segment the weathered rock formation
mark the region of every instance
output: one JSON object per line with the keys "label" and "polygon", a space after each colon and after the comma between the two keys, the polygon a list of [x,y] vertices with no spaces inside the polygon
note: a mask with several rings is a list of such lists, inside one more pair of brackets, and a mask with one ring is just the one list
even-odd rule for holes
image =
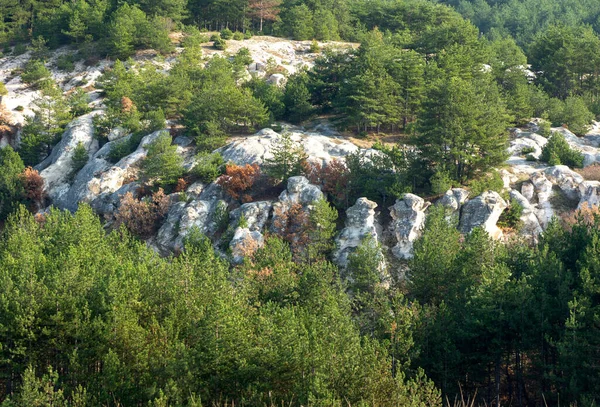
{"label": "weathered rock formation", "polygon": [[477,197],[468,201],[462,208],[459,225],[459,229],[462,233],[467,234],[477,227],[481,227],[494,239],[499,239],[502,235],[502,231],[498,228],[496,224],[501,214],[508,205],[497,192],[492,191],[488,191]]}
{"label": "weathered rock formation", "polygon": [[405,194],[402,200],[397,200],[395,204],[389,208],[392,219],[391,228],[397,240],[397,244],[392,249],[392,253],[397,257],[401,259],[407,259],[412,258],[412,250],[414,241],[420,236],[420,233],[424,226],[425,218],[425,210],[429,207],[430,203],[415,195],[411,194]]}
{"label": "weathered rock formation", "polygon": [[333,258],[335,263],[342,267],[346,267],[348,263],[348,255],[356,249],[367,236],[371,236],[375,242],[379,242],[380,238],[380,226],[376,223],[375,214],[376,203],[365,198],[358,198],[354,206],[347,209],[346,214],[345,226],[336,238],[336,248],[333,254]]}

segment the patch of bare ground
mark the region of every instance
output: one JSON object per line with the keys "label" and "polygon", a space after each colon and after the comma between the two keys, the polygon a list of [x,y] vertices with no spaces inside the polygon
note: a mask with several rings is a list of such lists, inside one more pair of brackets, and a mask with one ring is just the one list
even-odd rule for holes
{"label": "patch of bare ground", "polygon": [[357,137],[355,133],[345,132],[340,134],[341,137],[351,142],[361,148],[371,148],[375,143],[379,142],[388,147],[392,147],[409,143],[409,135],[402,133],[370,133],[366,136],[362,137]]}

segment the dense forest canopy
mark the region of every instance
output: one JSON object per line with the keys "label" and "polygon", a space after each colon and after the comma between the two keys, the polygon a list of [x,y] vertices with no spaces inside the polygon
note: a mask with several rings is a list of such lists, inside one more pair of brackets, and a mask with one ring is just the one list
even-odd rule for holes
{"label": "dense forest canopy", "polygon": [[[600,400],[599,214],[596,206],[551,222],[540,238],[496,242],[480,228],[463,237],[456,228],[457,219],[439,206],[432,206],[410,262],[388,265],[392,280],[383,278],[379,245],[368,238],[350,255],[345,269],[331,263],[337,217],[363,196],[385,208],[409,191],[436,197],[453,187],[466,186],[472,193],[504,188],[497,168],[507,160],[508,129],[539,117],[539,132],[549,139],[539,158],[544,163],[583,167],[583,155],[572,149],[561,134],[550,134],[550,125],[567,127],[580,136],[600,114],[600,2],[589,0],[446,0],[0,0],[0,42],[6,55],[18,56],[29,50],[31,58],[15,72],[26,86],[39,92],[22,127],[19,146],[0,149],[0,401],[2,406],[275,406],[428,406],[450,404],[463,393],[483,405],[596,405]],[[114,61],[93,84],[100,93],[105,112],[92,118],[97,144],[110,146],[106,159],[113,164],[135,152],[146,135],[155,134],[136,173],[145,197],[124,196],[114,223],[107,224],[86,204],[73,213],[49,208],[42,177],[33,167],[50,156],[71,121],[91,111],[89,95],[81,88],[64,93],[48,68],[51,52],[66,45],[71,52],[56,59],[57,70],[70,71],[77,60],[91,67],[101,59]],[[264,246],[233,267],[199,229],[190,231],[181,252],[162,258],[145,243],[165,219],[171,194],[186,202],[185,186],[196,181],[220,185],[237,207],[251,196],[282,191],[287,179],[303,174],[328,194],[328,200],[316,200],[309,215],[266,237]],[[353,153],[325,168],[307,165],[305,154],[285,134],[264,166],[226,164],[218,151],[230,134],[249,133],[280,121],[299,124],[316,117],[326,118],[341,130],[359,138],[380,133],[398,134],[410,146],[374,143],[375,156]],[[247,49],[205,59],[203,46],[226,51],[230,39],[241,41],[257,34],[312,41],[313,66],[288,75],[284,87],[245,74],[253,59]],[[197,165],[189,171],[172,138],[180,133],[191,140]],[[89,160],[86,145],[74,145],[68,178],[72,181]],[[159,59],[172,56],[169,70],[131,57],[150,47]],[[515,203],[500,222],[517,228],[520,214]],[[226,213],[214,221],[223,236],[230,232]],[[277,64],[268,62],[264,70],[269,75],[283,72]],[[10,131],[6,117],[0,112],[0,131]],[[333,41],[353,41],[352,46],[333,47]]]}

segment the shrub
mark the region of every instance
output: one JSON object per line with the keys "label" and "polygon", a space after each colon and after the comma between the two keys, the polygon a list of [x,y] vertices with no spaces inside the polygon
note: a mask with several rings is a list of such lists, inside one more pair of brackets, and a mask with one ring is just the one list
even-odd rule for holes
{"label": "shrub", "polygon": [[220,35],[222,39],[227,40],[232,39],[233,35],[233,33],[230,29],[226,28],[220,32]]}
{"label": "shrub", "polygon": [[311,43],[310,48],[310,52],[313,53],[317,53],[321,51],[321,49],[317,41],[315,40],[314,39]]}
{"label": "shrub", "polygon": [[302,146],[293,141],[289,133],[284,133],[273,147],[272,151],[273,157],[269,159],[265,160],[266,173],[278,183],[286,181],[289,177],[302,174],[303,164],[306,160],[307,156]]}
{"label": "shrub", "polygon": [[24,111],[24,107],[22,105],[18,105],[15,109],[16,111],[20,112]]}
{"label": "shrub", "polygon": [[212,42],[216,41],[221,39],[221,36],[218,34],[212,34],[210,37],[209,41]]}
{"label": "shrub", "polygon": [[523,147],[525,148],[521,149],[521,155],[525,155],[536,152],[535,151],[535,148],[531,147]]}
{"label": "shrub", "polygon": [[510,203],[507,209],[503,211],[497,223],[499,227],[506,228],[510,228],[516,231],[520,230],[523,224],[521,218],[523,211],[523,207],[517,200],[511,199]]}
{"label": "shrub", "polygon": [[108,160],[112,163],[116,163],[120,160],[134,151],[137,146],[132,140],[135,137],[131,136],[119,140],[113,141],[110,147],[110,150],[108,154]]}
{"label": "shrub", "polygon": [[539,134],[546,138],[550,137],[551,133],[551,123],[547,121],[544,120],[539,123],[539,131],[538,129]]}
{"label": "shrub", "polygon": [[490,190],[498,192],[502,191],[504,188],[504,182],[499,172],[495,170],[488,174],[487,174],[480,178],[471,181],[469,184],[470,191],[469,194],[470,197],[475,197],[480,195],[485,192]]}
{"label": "shrub", "polygon": [[213,42],[213,45],[215,49],[221,50],[225,50],[227,45],[225,40],[220,38],[219,38]]}
{"label": "shrub", "polygon": [[90,101],[89,95],[82,89],[78,88],[69,95],[67,99],[67,102],[70,108],[71,113],[76,117],[88,113],[92,110],[89,105]]}
{"label": "shrub", "polygon": [[527,154],[526,157],[526,161],[534,162],[539,160],[532,154]]}
{"label": "shrub", "polygon": [[56,66],[59,70],[67,72],[71,72],[73,71],[75,67],[74,60],[74,56],[71,54],[66,54],[58,57],[56,61]]}
{"label": "shrub", "polygon": [[6,96],[8,93],[8,91],[4,83],[2,82],[0,82],[0,96]]}
{"label": "shrub", "polygon": [[452,186],[452,179],[447,171],[437,171],[430,179],[431,189],[432,193],[436,195],[442,194],[449,190]]}
{"label": "shrub", "polygon": [[336,207],[340,208],[348,206],[348,191],[350,179],[350,172],[344,162],[337,159],[333,159],[324,166],[318,163],[313,163],[306,161],[303,166],[305,176],[307,177],[312,184],[321,186],[322,191],[328,194],[328,195]]}
{"label": "shrub", "polygon": [[600,181],[600,164],[596,163],[579,170],[576,171],[586,180],[597,181]]}
{"label": "shrub", "polygon": [[175,185],[179,179],[185,172],[183,165],[183,158],[177,152],[177,147],[171,144],[172,140],[169,134],[165,133],[160,135],[157,139],[150,143],[146,148],[148,151],[147,156],[142,163],[142,169],[144,177],[149,180],[153,180],[156,185],[165,186]]}
{"label": "shrub", "polygon": [[28,166],[19,177],[23,186],[23,193],[28,209],[34,212],[42,208],[45,199],[44,182],[38,171]]}
{"label": "shrub", "polygon": [[185,30],[185,36],[182,41],[182,46],[186,48],[198,47],[198,46],[209,41],[209,37],[206,35],[201,33],[196,27],[192,26],[187,26]]}
{"label": "shrub", "polygon": [[251,39],[253,37],[253,33],[249,30],[247,30],[244,34],[244,39]]}
{"label": "shrub", "polygon": [[21,43],[19,44],[18,44],[13,48],[12,55],[14,56],[18,56],[24,54],[26,51],[27,53],[27,48],[25,44]]}
{"label": "shrub", "polygon": [[233,35],[233,40],[240,41],[244,40],[244,34],[241,32],[235,32]]}
{"label": "shrub", "polygon": [[226,193],[236,200],[241,198],[246,201],[248,200],[241,196],[241,194],[249,191],[260,176],[260,167],[255,163],[253,164],[247,164],[244,166],[239,166],[232,164],[226,166],[225,170],[225,174],[220,177],[216,182],[223,188]]}
{"label": "shrub", "polygon": [[200,152],[196,157],[197,163],[193,170],[193,172],[202,182],[209,183],[213,181],[223,173],[223,168],[224,160],[220,153],[216,152],[217,153]]}
{"label": "shrub", "polygon": [[87,149],[85,147],[82,142],[79,142],[74,150],[73,155],[71,161],[71,175],[73,176],[77,174],[87,163],[89,158]]}
{"label": "shrub", "polygon": [[540,159],[552,165],[561,165],[561,164],[577,168],[582,168],[584,156],[578,151],[571,148],[561,133],[554,133],[542,150],[542,153]]}
{"label": "shrub", "polygon": [[38,89],[44,86],[43,82],[51,80],[51,73],[46,67],[42,61],[36,60],[30,60],[27,64],[21,76],[23,82],[29,85],[35,85]]}
{"label": "shrub", "polygon": [[151,199],[148,198],[139,200],[135,198],[131,192],[127,192],[121,199],[119,208],[115,216],[115,226],[123,225],[132,233],[141,238],[146,238],[152,236],[157,230],[161,222],[168,212],[170,201],[169,197],[165,195],[163,190],[159,189],[156,193],[153,194]]}

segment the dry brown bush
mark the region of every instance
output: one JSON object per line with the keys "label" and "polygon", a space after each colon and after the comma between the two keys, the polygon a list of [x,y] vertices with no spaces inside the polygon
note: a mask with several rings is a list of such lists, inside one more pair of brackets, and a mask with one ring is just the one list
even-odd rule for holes
{"label": "dry brown bush", "polygon": [[[220,177],[217,182],[224,190],[230,196],[235,199],[239,199],[243,192],[246,192],[251,189],[260,176],[260,167],[256,164],[246,164],[245,166],[229,165],[226,166],[225,174]],[[251,194],[247,193],[242,196],[243,201],[248,202],[248,200],[252,200]]]}
{"label": "dry brown bush", "polygon": [[45,199],[44,182],[38,171],[28,166],[19,177],[23,186],[25,199],[27,200],[29,209],[34,212],[40,209],[43,205]]}
{"label": "dry brown bush", "polygon": [[279,236],[290,244],[290,247],[296,260],[300,259],[310,241],[309,235],[309,231],[311,223],[308,211],[303,208],[301,204],[296,203],[286,210],[282,207],[275,207],[274,212],[274,228]]}
{"label": "dry brown bush", "polygon": [[187,186],[187,182],[182,178],[179,178],[176,185],[174,189],[174,192],[180,192],[185,191]]}
{"label": "dry brown bush", "polygon": [[10,138],[14,136],[17,132],[17,128],[14,123],[11,114],[6,108],[3,104],[0,104],[0,137],[6,137]]}
{"label": "dry brown bush", "polygon": [[576,170],[585,180],[598,181],[600,181],[600,164],[594,164],[584,168]]}
{"label": "dry brown bush", "polygon": [[349,171],[344,162],[337,159],[332,159],[325,167],[318,163],[304,162],[303,169],[306,176],[312,184],[321,186],[322,191],[328,194],[337,207],[347,206],[347,194],[350,177]]}
{"label": "dry brown bush", "polygon": [[594,205],[590,207],[587,203],[584,203],[581,208],[564,214],[561,217],[562,222],[566,229],[571,230],[574,225],[581,223],[590,227],[598,224],[600,220],[600,208]]}
{"label": "dry brown bush", "polygon": [[136,108],[133,102],[129,97],[125,96],[124,95],[121,99],[121,111],[124,113],[129,113],[135,110]]}
{"label": "dry brown bush", "polygon": [[165,195],[163,190],[159,189],[156,193],[153,194],[151,199],[136,199],[131,192],[127,192],[121,199],[119,209],[115,216],[115,224],[117,227],[123,224],[132,233],[142,238],[146,238],[152,236],[157,230],[161,222],[167,214],[170,203],[169,197]]}

